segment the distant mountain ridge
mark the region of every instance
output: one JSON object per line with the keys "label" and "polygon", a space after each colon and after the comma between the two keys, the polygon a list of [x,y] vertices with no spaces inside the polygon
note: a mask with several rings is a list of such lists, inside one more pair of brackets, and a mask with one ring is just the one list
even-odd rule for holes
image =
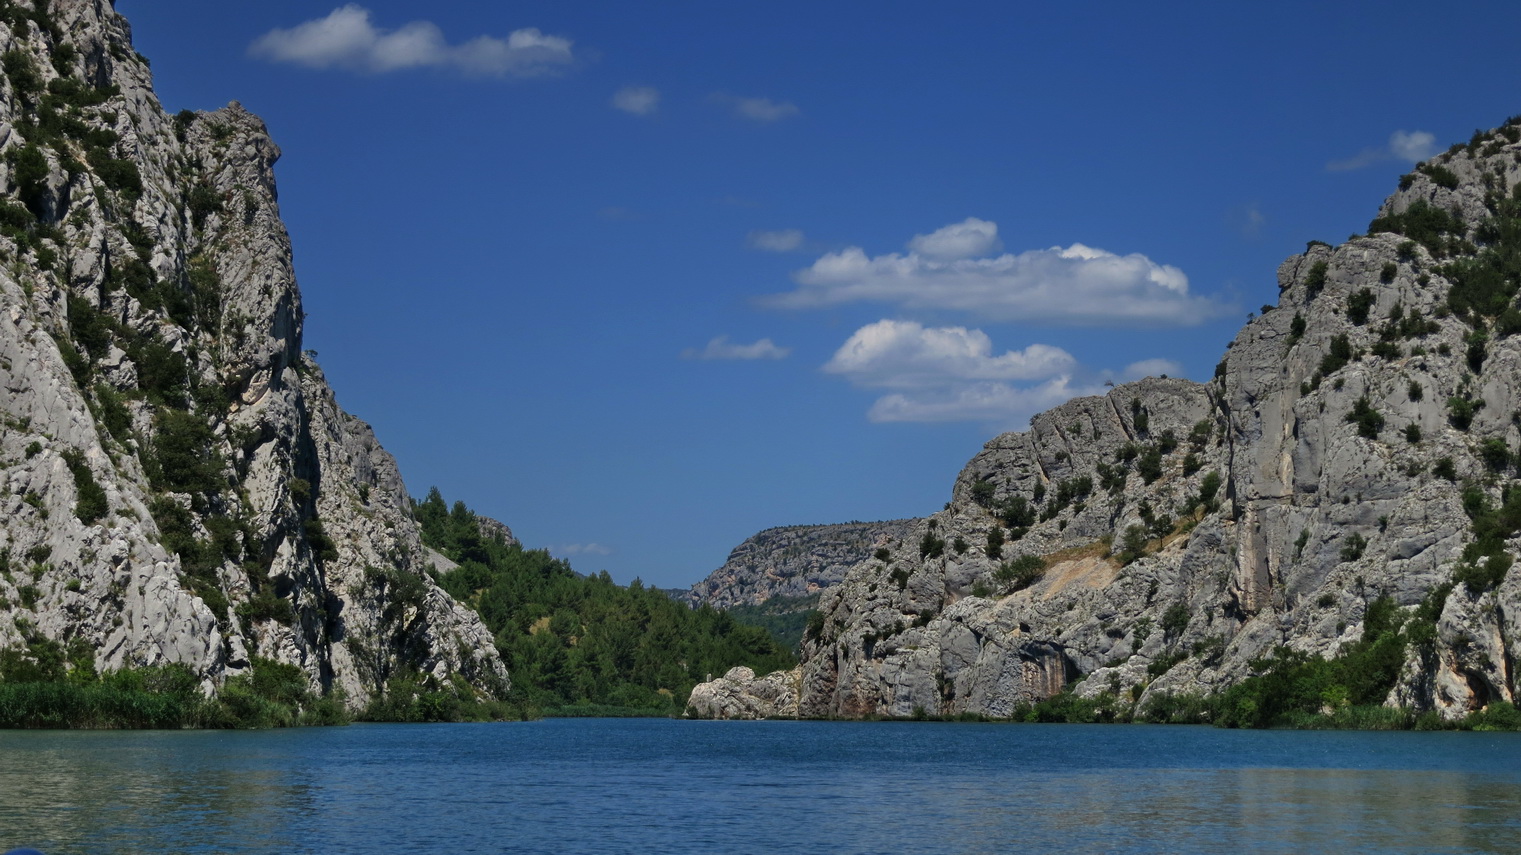
{"label": "distant mountain ridge", "polygon": [[916,519],[851,523],[785,526],[766,529],[745,540],[731,552],[724,564],[690,589],[684,597],[691,605],[707,604],[717,608],[762,604],[775,597],[812,598],[842,581],[849,568],[909,533]]}

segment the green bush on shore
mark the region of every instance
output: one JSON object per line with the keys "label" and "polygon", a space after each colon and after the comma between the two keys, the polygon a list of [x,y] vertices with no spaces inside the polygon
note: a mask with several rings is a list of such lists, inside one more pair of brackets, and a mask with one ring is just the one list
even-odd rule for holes
{"label": "green bush on shore", "polygon": [[194,673],[183,663],[125,669],[97,677],[92,668],[66,668],[57,653],[58,644],[34,641],[25,653],[13,649],[0,654],[0,728],[98,729],[260,728],[342,724],[349,720],[339,696],[319,696],[309,690],[304,673],[294,666],[256,658],[248,673],[228,679],[216,697],[206,698]]}

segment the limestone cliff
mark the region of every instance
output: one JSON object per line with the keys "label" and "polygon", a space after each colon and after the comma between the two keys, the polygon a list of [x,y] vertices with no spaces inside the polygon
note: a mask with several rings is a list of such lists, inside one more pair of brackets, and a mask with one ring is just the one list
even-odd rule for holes
{"label": "limestone cliff", "polygon": [[1335,247],[1317,243],[1279,267],[1280,300],[1242,328],[1209,383],[1152,378],[1064,404],[1033,419],[1030,431],[997,436],[960,473],[948,509],[920,522],[884,554],[856,563],[839,586],[824,595],[803,647],[799,711],[806,716],[1008,714],[1016,707],[1070,688],[1087,697],[1103,691],[1143,703],[1156,693],[1213,693],[1252,674],[1251,663],[1281,647],[1330,657],[1359,638],[1368,605],[1387,594],[1414,625],[1419,613],[1429,629],[1407,645],[1403,669],[1386,702],[1456,717],[1493,701],[1515,699],[1521,574],[1507,572],[1521,533],[1521,491],[1511,492],[1521,431],[1521,310],[1515,308],[1521,223],[1521,120],[1452,148],[1405,177],[1366,234]]}
{"label": "limestone cliff", "polygon": [[693,586],[683,597],[691,605],[707,604],[717,608],[761,604],[776,597],[799,598],[814,597],[842,581],[848,569],[883,548],[906,536],[915,520],[896,520],[884,522],[789,526],[766,529],[747,539],[731,552],[724,565]]}
{"label": "limestone cliff", "polygon": [[132,48],[129,27],[106,0],[0,1],[0,152],[0,387],[0,499],[6,516],[0,526],[0,649],[49,638],[86,652],[100,669],[174,662],[187,663],[213,688],[260,656],[300,666],[316,688],[337,689],[359,704],[401,672],[420,671],[491,696],[507,690],[507,674],[483,625],[429,580],[409,498],[396,467],[366,424],[344,412],[301,342],[303,315],[271,169],[280,154],[261,121],[235,103],[214,112],[166,114],[154,95],[148,65]]}

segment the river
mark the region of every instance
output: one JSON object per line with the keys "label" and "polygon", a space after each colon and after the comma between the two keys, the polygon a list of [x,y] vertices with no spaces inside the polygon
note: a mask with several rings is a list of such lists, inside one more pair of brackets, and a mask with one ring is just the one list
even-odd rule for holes
{"label": "river", "polygon": [[0,732],[0,850],[27,844],[51,855],[70,853],[756,853],[1251,852],[1513,852],[1521,848],[1521,734],[1244,731],[1178,726],[795,722],[697,722],[639,719],[559,719],[525,723],[437,725],[378,725],[249,732]]}

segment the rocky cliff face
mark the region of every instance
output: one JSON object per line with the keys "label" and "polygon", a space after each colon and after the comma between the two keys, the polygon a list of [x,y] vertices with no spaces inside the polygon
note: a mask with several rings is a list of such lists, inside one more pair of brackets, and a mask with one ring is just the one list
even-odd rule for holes
{"label": "rocky cliff face", "polygon": [[129,27],[106,0],[0,1],[0,53],[5,79],[0,95],[0,330],[0,496],[6,519],[0,526],[0,649],[51,639],[91,657],[99,669],[182,661],[213,687],[260,656],[301,666],[316,688],[337,689],[358,704],[403,671],[462,678],[481,695],[505,692],[508,678],[483,625],[423,574],[423,550],[397,467],[366,425],[340,409],[319,368],[301,349],[302,311],[271,169],[280,154],[261,121],[234,103],[216,112],[167,115],[154,96],[147,64],[131,47]]}
{"label": "rocky cliff face", "polygon": [[1521,313],[1515,306],[1521,248],[1521,122],[1515,121],[1421,165],[1384,204],[1369,233],[1336,247],[1316,243],[1280,266],[1280,303],[1245,325],[1209,383],[1152,378],[1070,402],[1033,419],[1030,431],[997,436],[960,473],[948,509],[916,523],[884,556],[861,561],[819,603],[823,616],[804,640],[799,711],[806,717],[978,713],[996,717],[1069,688],[1086,697],[1104,691],[1143,703],[1156,693],[1213,693],[1251,674],[1251,662],[1281,647],[1330,657],[1359,638],[1368,605],[1386,594],[1423,633],[1412,633],[1401,675],[1386,701],[1455,717],[1495,700],[1515,700],[1521,577],[1508,571],[1521,531],[1521,491],[1510,492],[1521,434]]}
{"label": "rocky cliff face", "polygon": [[882,522],[780,527],[765,530],[747,539],[732,551],[724,565],[693,586],[683,597],[691,605],[707,604],[720,609],[743,605],[759,605],[775,597],[802,598],[815,596],[842,581],[849,568],[907,535],[915,520],[897,520]]}

